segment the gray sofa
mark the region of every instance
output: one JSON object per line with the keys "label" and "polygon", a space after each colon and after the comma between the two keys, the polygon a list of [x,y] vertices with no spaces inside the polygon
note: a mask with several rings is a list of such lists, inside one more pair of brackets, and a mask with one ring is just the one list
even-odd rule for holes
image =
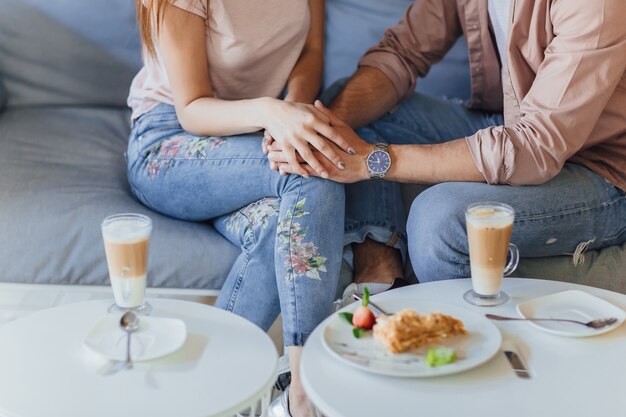
{"label": "gray sofa", "polygon": [[[43,0],[3,0],[0,4],[0,281],[35,283],[108,285],[108,279],[99,225],[106,215],[119,212],[138,212],[147,214],[155,221],[151,247],[149,280],[152,287],[219,289],[239,251],[224,239],[207,223],[190,223],[174,220],[150,211],[132,198],[126,181],[124,154],[129,128],[129,114],[125,101],[130,81],[140,66],[138,33],[134,21],[134,2],[130,0],[68,0],[51,2]],[[352,73],[359,55],[380,37],[384,28],[396,22],[411,0],[328,0],[326,83]],[[626,247],[615,247],[598,252],[588,253],[584,264],[574,267],[571,256],[523,261],[517,275],[568,280],[626,292]],[[469,95],[468,70],[463,40],[417,87],[429,94],[465,98]],[[407,204],[417,191],[413,187],[405,187]]]}

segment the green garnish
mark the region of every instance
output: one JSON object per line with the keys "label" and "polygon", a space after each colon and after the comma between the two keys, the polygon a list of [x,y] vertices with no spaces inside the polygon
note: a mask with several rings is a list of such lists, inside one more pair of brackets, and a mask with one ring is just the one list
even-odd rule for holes
{"label": "green garnish", "polygon": [[370,292],[367,286],[365,286],[363,290],[362,299],[362,306],[367,307],[369,304]]}
{"label": "green garnish", "polygon": [[453,349],[440,347],[441,348],[432,348],[428,349],[425,359],[426,364],[432,367],[440,366],[456,362],[457,354]]}
{"label": "green garnish", "polygon": [[352,321],[353,319],[353,314],[351,313],[346,312],[342,312],[338,314],[340,315],[339,316],[346,320],[350,325],[353,325]]}
{"label": "green garnish", "polygon": [[368,330],[360,328],[355,328],[357,327],[353,328],[353,336],[356,338],[360,338],[369,332]]}

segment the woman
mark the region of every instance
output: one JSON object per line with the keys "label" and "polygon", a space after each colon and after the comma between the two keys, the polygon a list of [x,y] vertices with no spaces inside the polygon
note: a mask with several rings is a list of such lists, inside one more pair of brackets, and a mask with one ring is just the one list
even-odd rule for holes
{"label": "woman", "polygon": [[[343,236],[344,206],[343,188],[338,183],[308,177],[295,158],[297,154],[318,170],[319,176],[327,178],[327,173],[313,155],[312,148],[319,150],[340,169],[345,168],[340,156],[324,143],[326,137],[350,152],[330,125],[328,116],[311,105],[321,84],[324,4],[321,0],[265,0],[261,2],[233,0],[136,0],[144,48],[144,66],[133,82],[129,97],[133,123],[127,154],[129,182],[136,197],[154,210],[179,219],[194,221],[213,219],[216,229],[242,250],[219,295],[217,305],[249,319],[267,330],[281,311],[283,318],[284,343],[288,347],[293,382],[286,396],[273,404],[273,412],[296,417],[312,415],[299,379],[299,360],[303,344],[316,325],[331,312],[341,261]],[[270,170],[260,145],[263,131],[286,150],[295,172],[302,175],[286,175]],[[284,100],[277,99],[287,89]]]}

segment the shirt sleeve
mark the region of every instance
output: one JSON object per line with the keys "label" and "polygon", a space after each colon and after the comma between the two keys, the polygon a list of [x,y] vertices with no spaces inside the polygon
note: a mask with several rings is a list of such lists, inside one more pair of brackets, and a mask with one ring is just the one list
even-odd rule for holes
{"label": "shirt sleeve", "polygon": [[431,66],[441,60],[461,35],[462,31],[457,9],[456,0],[416,0],[409,7],[400,22],[395,26],[386,30],[383,38],[379,43],[368,50],[359,62],[359,66],[375,67],[386,74],[393,83],[400,101],[409,97],[414,91],[417,78],[425,76],[428,72]]}
{"label": "shirt sleeve", "polygon": [[489,127],[465,138],[475,163],[487,182],[515,185],[542,184],[559,173],[565,162],[584,146],[606,105],[626,70],[626,25],[622,24],[626,12],[626,2],[622,0],[554,0],[550,10],[554,37],[544,52],[545,56],[529,91],[520,104],[521,119],[513,125]]}
{"label": "shirt sleeve", "polygon": [[177,7],[206,19],[208,18],[208,0],[170,0],[171,4]]}

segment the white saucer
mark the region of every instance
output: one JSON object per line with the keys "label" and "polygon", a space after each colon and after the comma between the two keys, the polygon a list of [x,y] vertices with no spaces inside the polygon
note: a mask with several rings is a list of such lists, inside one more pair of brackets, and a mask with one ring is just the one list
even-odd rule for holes
{"label": "white saucer", "polygon": [[[186,326],[184,322],[178,319],[140,316],[139,329],[132,334],[131,345],[131,357],[133,361],[146,361],[167,355],[179,349],[184,343],[186,339]],[[115,314],[109,314],[98,322],[87,335],[83,342],[86,347],[110,359],[121,361],[126,360],[127,335],[119,326],[120,316]]]}
{"label": "white saucer", "polygon": [[576,323],[541,321],[528,321],[529,324],[543,331],[561,336],[576,337],[586,337],[599,335],[613,330],[622,324],[626,317],[626,313],[621,309],[604,300],[579,290],[569,290],[529,300],[518,305],[517,310],[520,315],[525,318],[559,318],[576,320],[586,322],[597,319],[613,317],[617,319],[616,323],[600,329],[594,329]]}

